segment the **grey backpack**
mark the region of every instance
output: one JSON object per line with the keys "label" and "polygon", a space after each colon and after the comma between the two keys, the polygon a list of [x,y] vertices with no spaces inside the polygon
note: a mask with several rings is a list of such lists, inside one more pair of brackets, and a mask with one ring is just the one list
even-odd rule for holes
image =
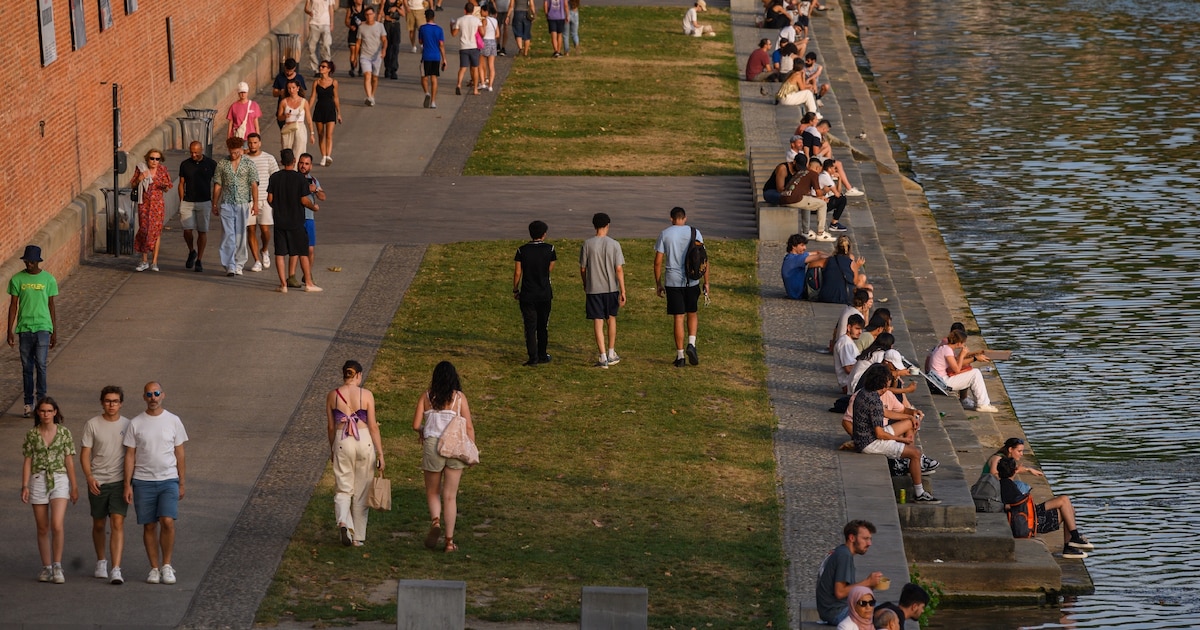
{"label": "grey backpack", "polygon": [[1003,504],[1001,500],[1000,485],[998,479],[989,473],[984,473],[971,488],[971,494],[977,512],[988,513],[999,513],[1003,511]]}

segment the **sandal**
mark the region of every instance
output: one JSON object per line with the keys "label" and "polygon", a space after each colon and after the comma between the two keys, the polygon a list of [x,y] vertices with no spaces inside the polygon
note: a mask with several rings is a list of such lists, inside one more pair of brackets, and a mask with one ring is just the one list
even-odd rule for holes
{"label": "sandal", "polygon": [[458,551],[458,546],[454,544],[453,539],[448,537],[446,540],[445,552],[449,553]]}
{"label": "sandal", "polygon": [[339,529],[341,542],[343,546],[351,546],[353,543],[350,533],[350,531],[347,527],[343,525],[339,525]]}
{"label": "sandal", "polygon": [[438,540],[441,537],[440,518],[434,518],[431,526],[424,540],[425,547],[432,550],[436,548]]}

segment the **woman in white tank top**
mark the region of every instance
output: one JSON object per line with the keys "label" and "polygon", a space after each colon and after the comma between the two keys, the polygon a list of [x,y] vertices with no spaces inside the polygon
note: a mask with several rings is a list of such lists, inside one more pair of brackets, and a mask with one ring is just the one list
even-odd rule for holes
{"label": "woman in white tank top", "polygon": [[444,531],[445,539],[444,548],[447,553],[458,550],[454,537],[457,510],[456,497],[463,470],[468,466],[460,460],[444,458],[438,452],[438,440],[449,423],[459,414],[465,418],[468,436],[474,441],[475,433],[467,400],[461,389],[460,379],[453,365],[447,361],[442,361],[435,367],[429,389],[418,399],[412,428],[418,432],[418,440],[423,448],[422,465],[427,501],[431,518],[431,526],[425,539],[425,547],[435,550]]}
{"label": "woman in white tank top", "polygon": [[285,124],[281,129],[281,149],[288,148],[292,149],[297,159],[303,154],[307,152],[307,143],[310,131],[315,136],[315,129],[309,130],[313,123],[309,107],[309,102],[299,95],[299,83],[290,80],[287,85],[287,96],[280,100],[277,112],[277,119]]}

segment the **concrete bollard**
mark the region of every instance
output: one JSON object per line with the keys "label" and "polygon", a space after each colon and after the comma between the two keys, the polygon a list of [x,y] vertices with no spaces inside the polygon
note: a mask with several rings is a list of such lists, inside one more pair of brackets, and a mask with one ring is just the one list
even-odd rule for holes
{"label": "concrete bollard", "polygon": [[648,592],[646,588],[606,587],[583,587],[580,630],[646,630],[648,626]]}
{"label": "concrete bollard", "polygon": [[465,626],[465,582],[458,581],[408,580],[401,580],[398,585],[397,606],[397,630],[463,630]]}

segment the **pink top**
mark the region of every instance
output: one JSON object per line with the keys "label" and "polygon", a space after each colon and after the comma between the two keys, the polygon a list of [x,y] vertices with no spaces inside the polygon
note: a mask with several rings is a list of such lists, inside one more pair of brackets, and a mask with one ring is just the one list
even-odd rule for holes
{"label": "pink top", "polygon": [[947,357],[954,355],[954,349],[948,345],[940,345],[931,352],[928,364],[927,370],[932,373],[942,377],[943,379],[947,377],[947,368],[948,366]]}
{"label": "pink top", "polygon": [[[227,115],[227,119],[229,122],[229,137],[237,136],[244,139],[249,133],[260,133],[258,126],[258,121],[261,116],[261,111],[256,102],[251,99],[246,102],[236,101],[230,105]],[[241,125],[243,120],[247,119],[247,114],[249,114],[249,118],[246,123],[245,134],[239,134],[238,129]]]}

